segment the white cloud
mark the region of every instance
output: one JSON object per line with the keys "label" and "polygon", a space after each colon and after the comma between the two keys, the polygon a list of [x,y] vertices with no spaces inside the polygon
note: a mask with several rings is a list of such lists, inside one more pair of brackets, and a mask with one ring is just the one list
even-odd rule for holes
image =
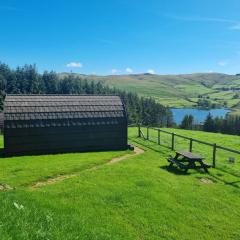
{"label": "white cloud", "polygon": [[112,74],[116,74],[121,72],[121,70],[117,69],[112,69],[111,72]]}
{"label": "white cloud", "polygon": [[83,66],[84,65],[80,62],[71,62],[67,64],[66,63],[66,67],[71,68],[82,68]]}
{"label": "white cloud", "polygon": [[231,30],[240,30],[240,23],[238,23],[230,27]]}
{"label": "white cloud", "polygon": [[150,68],[147,72],[150,74],[156,74],[155,70],[151,69]]}
{"label": "white cloud", "polygon": [[230,19],[220,18],[205,17],[191,16],[180,16],[170,15],[166,15],[166,16],[171,18],[173,19],[185,21],[198,22],[212,22],[227,23],[231,23],[236,24],[240,22],[235,20]]}
{"label": "white cloud", "polygon": [[133,73],[133,69],[128,67],[129,68],[127,68],[124,70],[128,73]]}
{"label": "white cloud", "polygon": [[166,16],[176,20],[186,21],[193,22],[213,22],[223,24],[233,24],[227,29],[234,30],[240,30],[240,21],[238,20],[222,18],[203,17],[193,16],[180,16],[170,15],[166,15]]}
{"label": "white cloud", "polygon": [[218,64],[219,66],[224,67],[228,65],[229,64],[229,60],[221,60],[223,61],[219,61]]}

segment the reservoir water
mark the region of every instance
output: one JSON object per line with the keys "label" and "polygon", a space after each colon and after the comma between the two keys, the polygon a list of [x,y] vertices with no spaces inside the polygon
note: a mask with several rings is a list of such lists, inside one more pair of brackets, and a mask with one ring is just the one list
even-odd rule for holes
{"label": "reservoir water", "polygon": [[172,110],[174,121],[178,124],[180,124],[182,120],[185,115],[190,115],[190,114],[194,116],[194,120],[199,123],[204,122],[204,121],[209,113],[214,117],[223,117],[230,111],[226,109],[212,109],[208,110],[196,109],[187,108],[179,109],[172,108],[171,110]]}

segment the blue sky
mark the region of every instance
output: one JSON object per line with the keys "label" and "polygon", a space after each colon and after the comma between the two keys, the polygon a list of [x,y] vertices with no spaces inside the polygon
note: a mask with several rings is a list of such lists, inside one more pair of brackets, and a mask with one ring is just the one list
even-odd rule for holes
{"label": "blue sky", "polygon": [[4,62],[13,67],[27,63],[36,63],[39,71],[48,70],[53,70],[58,72],[71,71],[88,74],[94,73],[103,75],[150,72],[150,73],[167,74],[201,72],[209,72],[240,73],[240,0],[234,0],[118,0],[43,0],[39,1],[27,0],[0,0],[0,61]]}

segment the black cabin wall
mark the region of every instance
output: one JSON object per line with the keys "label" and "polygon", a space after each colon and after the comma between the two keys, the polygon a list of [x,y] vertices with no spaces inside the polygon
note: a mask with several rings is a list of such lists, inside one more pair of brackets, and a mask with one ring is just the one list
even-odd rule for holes
{"label": "black cabin wall", "polygon": [[5,144],[5,153],[8,154],[48,153],[63,152],[94,151],[103,150],[122,150],[127,148],[127,138],[126,123],[121,125],[110,125],[90,126],[68,127],[40,128],[5,129],[5,136],[4,140]]}

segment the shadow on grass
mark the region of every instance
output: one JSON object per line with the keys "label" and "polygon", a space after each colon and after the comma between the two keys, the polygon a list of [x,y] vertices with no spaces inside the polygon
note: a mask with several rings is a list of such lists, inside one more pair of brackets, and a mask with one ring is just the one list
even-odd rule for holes
{"label": "shadow on grass", "polygon": [[[169,156],[169,153],[166,153],[161,149],[158,148],[163,148],[169,150],[171,153],[171,148],[167,146],[163,145],[158,145],[158,144],[154,142],[149,140],[145,140],[141,138],[137,138],[141,141],[137,141],[136,139],[131,139],[131,141],[136,143],[146,148],[162,154],[165,156]],[[148,144],[150,143],[151,145]]]}
{"label": "shadow on grass", "polygon": [[213,174],[210,174],[211,177],[216,181],[218,181],[226,185],[231,186],[236,188],[240,188],[240,180],[236,181],[230,181],[224,180],[224,179]]}
{"label": "shadow on grass", "polygon": [[[191,169],[190,168],[187,173],[183,170],[182,170],[175,166],[160,166],[160,168],[176,175],[181,175],[188,176],[192,175],[199,174],[199,173],[203,175],[208,175],[205,171],[197,169]],[[188,172],[191,171],[193,172]]]}
{"label": "shadow on grass", "polygon": [[175,174],[176,175],[184,175],[186,176],[191,174],[187,172],[187,173],[183,171],[176,167],[172,166],[160,166],[161,169],[166,170],[171,173]]}
{"label": "shadow on grass", "polygon": [[222,168],[217,168],[218,170],[224,173],[229,174],[235,177],[239,178],[240,177],[238,173],[237,175],[236,173],[225,170]]}
{"label": "shadow on grass", "polygon": [[163,144],[158,144],[158,143],[154,141],[149,139],[150,140],[144,140],[150,142],[160,147],[163,147],[169,150],[172,150],[170,146]]}

